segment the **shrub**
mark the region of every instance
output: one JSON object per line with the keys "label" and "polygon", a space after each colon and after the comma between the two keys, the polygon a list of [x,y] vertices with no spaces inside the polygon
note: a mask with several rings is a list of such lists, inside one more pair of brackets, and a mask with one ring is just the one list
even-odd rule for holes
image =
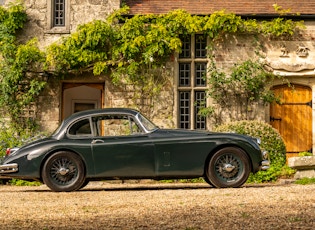
{"label": "shrub", "polygon": [[[27,130],[19,131],[13,128],[6,127],[3,125],[1,130],[0,131],[0,158],[1,158],[5,155],[7,147],[8,148],[19,147],[33,140],[40,139],[38,138],[42,137],[46,135],[43,133],[37,133],[31,132]],[[40,183],[38,182],[28,182],[20,180],[12,179],[14,180],[0,179],[0,184],[4,184],[8,183],[12,185],[36,185]]]}
{"label": "shrub", "polygon": [[43,137],[49,135],[45,133],[44,133],[28,131],[29,130],[18,131],[18,132],[13,128],[9,128],[3,127],[0,131],[0,157],[4,156],[7,148],[19,147],[34,140],[39,139]]}
{"label": "shrub", "polygon": [[269,153],[271,164],[270,169],[266,171],[260,171],[255,174],[251,174],[247,182],[262,182],[275,181],[279,178],[286,177],[290,177],[295,171],[290,169],[286,164],[286,150],[284,142],[278,131],[268,124],[264,122],[260,121],[249,121],[237,121],[224,124],[219,126],[214,129],[214,131],[221,132],[233,132],[259,138],[261,139],[261,149],[268,151]]}

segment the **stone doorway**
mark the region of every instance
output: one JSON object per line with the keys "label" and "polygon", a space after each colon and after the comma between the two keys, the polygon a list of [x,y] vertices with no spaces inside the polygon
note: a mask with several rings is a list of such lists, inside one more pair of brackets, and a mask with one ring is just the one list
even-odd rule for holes
{"label": "stone doorway", "polygon": [[102,108],[104,103],[104,83],[63,83],[62,98],[62,120],[74,113],[85,110],[100,108]]}

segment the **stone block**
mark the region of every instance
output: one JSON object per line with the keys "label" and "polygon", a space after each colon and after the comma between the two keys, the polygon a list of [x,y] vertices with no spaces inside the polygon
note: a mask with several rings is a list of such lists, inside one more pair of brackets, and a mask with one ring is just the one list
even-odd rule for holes
{"label": "stone block", "polygon": [[295,179],[310,178],[315,178],[315,169],[311,169],[307,170],[299,170],[295,173],[294,177]]}
{"label": "stone block", "polygon": [[315,169],[315,156],[305,156],[303,157],[292,157],[288,159],[288,166],[295,169]]}

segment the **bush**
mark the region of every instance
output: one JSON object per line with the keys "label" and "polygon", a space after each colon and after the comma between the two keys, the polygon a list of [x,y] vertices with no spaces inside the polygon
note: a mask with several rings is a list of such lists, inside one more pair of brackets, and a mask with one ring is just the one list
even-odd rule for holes
{"label": "bush", "polygon": [[270,169],[266,171],[260,171],[255,174],[251,174],[247,182],[264,182],[275,181],[280,178],[289,177],[294,174],[295,171],[286,166],[286,150],[284,142],[278,131],[268,124],[264,122],[258,121],[237,121],[224,124],[219,126],[214,129],[214,131],[221,132],[233,132],[259,138],[261,139],[261,149],[265,150],[269,152],[270,160],[271,162]]}
{"label": "bush", "polygon": [[[45,136],[45,134],[41,133],[36,133],[36,135],[32,132],[26,130],[22,131],[17,131],[13,128],[3,127],[0,131],[0,158],[2,158],[6,153],[6,149],[8,148],[19,147],[33,140],[35,140],[41,137]],[[28,182],[21,180],[11,179],[13,180],[1,179],[0,180],[0,184],[4,184],[8,183],[12,185],[37,185],[40,183],[38,182]]]}
{"label": "bush", "polygon": [[7,148],[19,147],[34,140],[47,136],[47,134],[43,133],[37,133],[31,132],[26,130],[17,132],[15,129],[11,128],[2,128],[2,130],[0,130],[0,157],[4,156]]}

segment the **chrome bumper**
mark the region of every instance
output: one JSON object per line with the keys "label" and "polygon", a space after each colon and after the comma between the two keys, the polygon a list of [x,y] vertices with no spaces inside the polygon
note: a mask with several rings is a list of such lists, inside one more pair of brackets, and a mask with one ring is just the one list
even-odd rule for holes
{"label": "chrome bumper", "polygon": [[261,163],[261,170],[262,170],[264,171],[269,169],[270,168],[269,153],[267,151],[263,151],[262,153],[262,157],[263,159]]}
{"label": "chrome bumper", "polygon": [[0,174],[5,173],[9,173],[18,172],[18,164],[14,163],[10,164],[8,164],[0,165]]}
{"label": "chrome bumper", "polygon": [[269,169],[270,168],[270,164],[269,160],[263,160],[261,163],[261,170],[263,170],[264,171]]}

